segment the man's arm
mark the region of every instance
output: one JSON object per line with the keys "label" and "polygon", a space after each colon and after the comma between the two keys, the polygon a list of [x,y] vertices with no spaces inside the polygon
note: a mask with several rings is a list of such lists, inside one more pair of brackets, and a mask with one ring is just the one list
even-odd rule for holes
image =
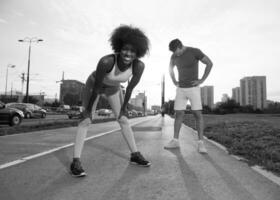
{"label": "man's arm", "polygon": [[132,78],[129,82],[128,86],[127,86],[125,95],[123,105],[122,105],[120,113],[119,118],[123,115],[126,115],[127,109],[127,105],[130,98],[133,90],[135,87],[139,82],[143,73],[145,66],[143,62],[139,61],[137,61],[133,66],[133,74]]}
{"label": "man's arm", "polygon": [[212,68],[213,64],[209,57],[205,55],[200,61],[204,64],[206,65],[206,67],[203,75],[201,79],[191,82],[193,83],[193,86],[197,86],[201,84],[205,81],[209,74]]}
{"label": "man's arm", "polygon": [[175,86],[178,86],[178,82],[175,77],[174,68],[175,66],[173,62],[172,57],[170,60],[169,69],[169,73],[172,80]]}

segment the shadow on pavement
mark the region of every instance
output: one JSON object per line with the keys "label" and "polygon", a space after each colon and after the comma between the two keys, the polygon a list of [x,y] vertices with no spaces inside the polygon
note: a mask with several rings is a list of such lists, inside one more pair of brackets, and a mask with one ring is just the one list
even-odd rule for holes
{"label": "shadow on pavement", "polygon": [[145,167],[141,167],[129,164],[124,172],[120,178],[114,182],[114,183],[104,194],[100,200],[107,200],[116,199],[125,200],[129,200],[131,199],[129,195],[130,188],[128,188],[132,185],[130,183],[136,179],[140,175],[142,175],[150,172],[150,168]]}
{"label": "shadow on pavement", "polygon": [[254,196],[248,191],[243,187],[241,185],[236,179],[216,163],[208,154],[204,155],[205,160],[206,160],[214,167],[226,184],[228,188],[232,191],[233,194],[237,194],[244,199],[249,200],[255,200]]}
{"label": "shadow on pavement", "polygon": [[52,154],[60,161],[60,162],[65,168],[68,172],[69,170],[70,164],[72,161],[72,157],[70,157],[67,153],[67,149],[64,149],[57,151]]}
{"label": "shadow on pavement", "polygon": [[168,150],[170,149],[166,150],[175,155],[178,161],[179,165],[182,175],[184,181],[185,187],[187,190],[190,200],[215,200],[210,196],[208,194],[203,188],[195,174],[190,168],[183,157],[181,152],[180,149]]}
{"label": "shadow on pavement", "polygon": [[122,154],[121,152],[114,151],[114,150],[103,145],[96,143],[95,143],[90,147],[95,148],[101,150],[105,152],[110,152],[110,153],[126,160],[128,159],[128,156],[126,154]]}

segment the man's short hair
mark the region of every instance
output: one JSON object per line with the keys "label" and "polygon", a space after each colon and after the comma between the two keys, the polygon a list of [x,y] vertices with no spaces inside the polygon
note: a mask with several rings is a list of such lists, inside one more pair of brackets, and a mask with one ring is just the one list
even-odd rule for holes
{"label": "man's short hair", "polygon": [[176,39],[172,40],[169,44],[169,50],[173,52],[175,52],[177,48],[182,48],[183,44],[182,43],[179,39]]}

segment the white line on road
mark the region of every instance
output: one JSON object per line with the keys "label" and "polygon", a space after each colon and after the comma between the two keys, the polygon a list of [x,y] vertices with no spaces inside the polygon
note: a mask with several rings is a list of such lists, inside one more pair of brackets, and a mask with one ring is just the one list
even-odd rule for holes
{"label": "white line on road", "polygon": [[[16,165],[20,164],[29,160],[37,158],[60,150],[63,149],[67,148],[74,145],[74,143],[71,143],[60,147],[54,148],[50,150],[46,151],[36,154],[30,156],[24,157],[20,159],[13,161],[0,165],[0,170],[3,169]],[[113,130],[97,134],[97,135],[92,136],[88,137],[84,140],[87,140],[85,141],[98,138],[103,136],[120,130],[120,128],[116,128],[118,129],[113,129]],[[151,119],[148,119],[144,120],[139,122],[139,121],[129,124],[132,126],[143,123]]]}

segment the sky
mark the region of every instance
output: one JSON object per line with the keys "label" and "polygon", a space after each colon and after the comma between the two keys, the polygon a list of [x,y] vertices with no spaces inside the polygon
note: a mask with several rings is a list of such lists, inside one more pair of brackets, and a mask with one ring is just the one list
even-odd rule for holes
{"label": "sky", "polygon": [[[4,92],[6,84],[6,73],[8,68],[8,90],[26,91],[26,83],[22,87],[21,73],[27,73],[28,43],[19,43],[18,39],[36,37],[44,40],[39,43],[32,43],[31,50],[30,79],[29,93],[36,94],[44,92],[47,98],[59,97],[59,82],[64,71],[64,78],[85,82],[89,74],[95,70],[97,63],[102,56],[112,53],[108,40],[112,31],[121,24],[131,25],[142,29],[149,38],[151,44],[149,54],[141,59],[145,64],[145,70],[140,82],[136,87],[133,96],[140,92],[146,92],[148,100],[148,105],[160,105],[161,99],[161,77],[165,74],[166,85],[165,96],[166,101],[174,99],[176,89],[169,76],[168,69],[171,53],[168,49],[168,44],[172,39],[179,38],[184,45],[199,48],[211,59],[214,65],[209,76],[202,86],[210,85],[214,86],[214,102],[220,101],[224,93],[231,95],[232,88],[239,86],[240,79],[246,76],[266,76],[267,86],[267,100],[280,101],[279,75],[280,71],[278,59],[280,47],[280,1],[274,0],[169,0],[104,0],[100,1],[94,0],[0,0],[0,92]],[[199,69],[201,77],[206,67],[201,63]],[[7,67],[14,64],[15,68]]]}

